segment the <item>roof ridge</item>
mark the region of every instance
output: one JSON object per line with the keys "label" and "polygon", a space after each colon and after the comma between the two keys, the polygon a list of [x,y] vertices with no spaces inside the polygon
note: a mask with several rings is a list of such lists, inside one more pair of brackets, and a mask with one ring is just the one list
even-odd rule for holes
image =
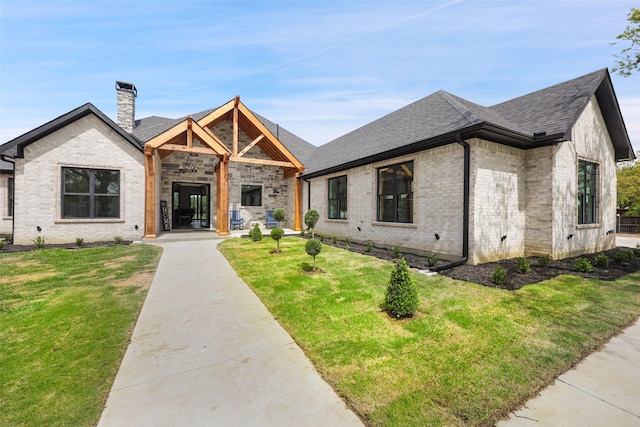
{"label": "roof ridge", "polygon": [[453,108],[466,120],[471,124],[476,124],[481,123],[486,121],[485,119],[479,116],[470,110],[457,100],[455,95],[443,90],[438,90],[436,93],[439,95]]}

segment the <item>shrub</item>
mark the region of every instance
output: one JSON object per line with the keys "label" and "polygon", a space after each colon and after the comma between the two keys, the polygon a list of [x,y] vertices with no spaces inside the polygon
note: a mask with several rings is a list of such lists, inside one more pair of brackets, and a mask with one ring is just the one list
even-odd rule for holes
{"label": "shrub", "polygon": [[594,265],[599,268],[606,268],[609,264],[609,260],[608,256],[602,253],[599,254],[594,257]]}
{"label": "shrub", "polygon": [[551,258],[552,257],[548,254],[545,254],[538,257],[538,264],[540,267],[547,268],[550,262]]}
{"label": "shrub", "polygon": [[84,242],[84,239],[80,237],[76,237],[76,245],[78,246],[82,246]]}
{"label": "shrub", "polygon": [[530,262],[524,257],[518,257],[517,260],[518,268],[518,272],[522,274],[524,274],[530,272],[531,270]]}
{"label": "shrub", "polygon": [[495,284],[499,286],[503,286],[506,284],[507,280],[506,273],[504,269],[499,266],[495,266],[494,272],[492,276],[492,280]]}
{"label": "shrub", "polygon": [[431,252],[427,252],[426,255],[426,260],[429,267],[432,267],[437,263],[438,259],[435,253]]}
{"label": "shrub", "polygon": [[317,239],[311,238],[306,242],[305,246],[305,250],[307,254],[313,257],[313,271],[316,271],[316,257],[321,251],[322,246],[321,242]]}
{"label": "shrub", "polygon": [[631,249],[631,252],[638,258],[640,258],[640,244],[637,244],[635,248]]}
{"label": "shrub", "polygon": [[580,257],[575,259],[573,264],[574,270],[579,272],[588,273],[590,272],[594,269],[588,259]]}
{"label": "shrub", "polygon": [[305,230],[301,230],[300,233],[300,237],[304,237],[305,233]]}
{"label": "shrub", "polygon": [[5,244],[3,240],[0,240],[0,251],[5,245]]}
{"label": "shrub", "polygon": [[251,229],[250,233],[250,237],[252,241],[257,242],[262,240],[263,236],[258,223],[255,223],[253,228]]}
{"label": "shrub", "polygon": [[345,243],[347,247],[350,247],[350,243],[351,243],[349,238],[347,236],[345,239]]}
{"label": "shrub", "polygon": [[335,244],[336,244],[337,240],[337,238],[334,234],[331,239],[332,239],[332,243]]}
{"label": "shrub", "polygon": [[123,240],[121,236],[115,236],[114,239],[115,244],[119,245],[120,244],[122,243],[122,239]]}
{"label": "shrub", "polygon": [[319,213],[315,210],[312,209],[307,211],[304,217],[304,221],[307,226],[311,231],[312,239],[314,238],[314,228],[316,224],[319,219]]}
{"label": "shrub", "polygon": [[373,245],[374,244],[370,241],[367,241],[365,247],[365,251],[366,253],[370,253],[372,249]]}
{"label": "shrub", "polygon": [[622,264],[627,262],[630,261],[629,252],[621,250],[615,250],[612,255],[613,259],[616,264]]}
{"label": "shrub", "polygon": [[277,227],[272,229],[270,234],[272,239],[276,241],[277,245],[277,252],[280,252],[279,241],[283,236],[284,235],[284,231],[281,227]]}
{"label": "shrub", "polygon": [[7,234],[4,236],[4,240],[8,243],[13,243],[13,234]]}
{"label": "shrub", "polygon": [[397,259],[398,257],[399,259],[400,252],[398,246],[393,246],[392,249],[393,257]]}
{"label": "shrub", "polygon": [[413,316],[418,306],[418,298],[416,286],[409,274],[408,266],[405,259],[401,258],[396,264],[391,274],[390,281],[387,288],[384,302],[387,310],[397,318],[408,316]]}
{"label": "shrub", "polygon": [[45,237],[43,236],[37,236],[33,239],[34,245],[35,245],[37,249],[43,249],[45,245]]}
{"label": "shrub", "polygon": [[279,208],[275,210],[273,214],[273,218],[280,223],[280,222],[284,220],[286,215],[285,210],[281,208]]}

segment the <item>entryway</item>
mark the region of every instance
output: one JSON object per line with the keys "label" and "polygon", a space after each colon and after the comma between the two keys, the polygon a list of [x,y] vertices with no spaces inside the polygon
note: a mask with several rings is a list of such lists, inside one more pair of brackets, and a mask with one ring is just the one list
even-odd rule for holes
{"label": "entryway", "polygon": [[185,183],[175,182],[172,185],[172,229],[206,229],[210,228],[210,211],[209,207],[210,203],[210,184]]}

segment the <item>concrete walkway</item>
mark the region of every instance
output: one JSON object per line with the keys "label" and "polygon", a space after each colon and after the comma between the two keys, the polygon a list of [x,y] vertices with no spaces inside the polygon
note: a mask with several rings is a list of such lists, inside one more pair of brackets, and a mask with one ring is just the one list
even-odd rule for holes
{"label": "concrete walkway", "polygon": [[161,260],[98,426],[256,426],[362,426],[360,420],[322,379],[290,336],[274,319],[255,295],[237,275],[217,249],[217,240],[207,233],[191,235],[191,239],[181,241],[157,240],[164,250]]}

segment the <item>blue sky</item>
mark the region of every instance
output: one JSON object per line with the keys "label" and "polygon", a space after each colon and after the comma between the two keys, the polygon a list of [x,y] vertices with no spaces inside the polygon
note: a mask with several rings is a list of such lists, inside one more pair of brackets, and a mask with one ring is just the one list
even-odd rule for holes
{"label": "blue sky", "polygon": [[[175,118],[218,106],[238,95],[248,107],[318,146],[440,89],[487,106],[612,65],[620,47],[608,45],[625,28],[632,1],[580,1],[576,0],[496,1],[341,0],[179,1],[167,0],[109,1],[0,0],[0,144],[90,101],[113,119],[116,115],[115,80],[131,82],[137,85],[136,118],[154,115]],[[628,132],[636,149],[640,149],[640,72],[627,79],[611,74]]]}

